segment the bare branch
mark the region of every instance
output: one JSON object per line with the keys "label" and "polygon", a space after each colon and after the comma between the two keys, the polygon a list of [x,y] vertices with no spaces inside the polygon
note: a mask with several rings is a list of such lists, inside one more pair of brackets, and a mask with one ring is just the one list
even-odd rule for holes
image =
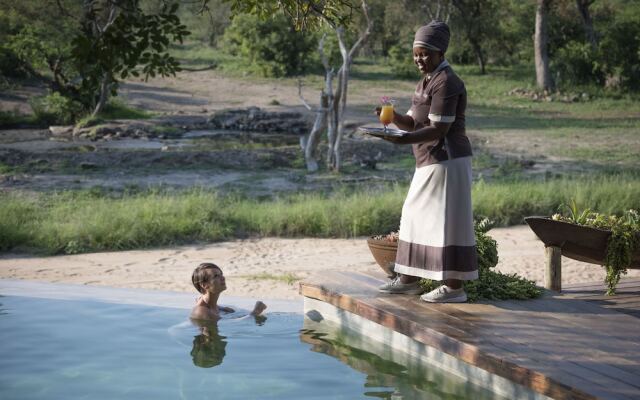
{"label": "bare branch", "polygon": [[370,34],[373,24],[373,22],[370,17],[369,14],[368,6],[365,0],[362,0],[362,7],[363,11],[367,24],[365,31],[361,33],[360,37],[352,47],[349,53],[349,59],[351,60],[355,54],[366,40]]}
{"label": "bare branch", "polygon": [[326,33],[324,33],[318,44],[318,50],[321,60],[322,63],[324,67],[325,71],[329,71],[330,67],[328,59],[324,51],[324,44],[326,37]]}
{"label": "bare branch", "polygon": [[300,79],[298,79],[298,95],[301,101],[305,107],[306,108],[310,111],[313,111],[313,109],[308,103],[305,99],[302,93],[302,85],[303,87],[302,80]]}

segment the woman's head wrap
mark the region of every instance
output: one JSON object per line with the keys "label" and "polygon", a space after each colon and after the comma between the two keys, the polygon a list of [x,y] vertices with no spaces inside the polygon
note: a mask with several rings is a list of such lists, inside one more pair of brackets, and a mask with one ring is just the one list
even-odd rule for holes
{"label": "woman's head wrap", "polygon": [[419,28],[416,32],[413,44],[413,47],[422,47],[431,50],[440,51],[445,53],[448,47],[450,36],[450,31],[448,26],[446,23],[439,21],[431,21],[430,23]]}

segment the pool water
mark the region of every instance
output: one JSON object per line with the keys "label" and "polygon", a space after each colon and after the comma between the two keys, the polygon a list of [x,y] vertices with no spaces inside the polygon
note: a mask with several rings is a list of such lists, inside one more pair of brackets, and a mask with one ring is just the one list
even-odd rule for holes
{"label": "pool water", "polygon": [[207,327],[197,327],[185,319],[189,310],[103,302],[0,296],[0,399],[347,399],[370,398],[397,399],[493,399],[490,393],[454,379],[455,384],[441,372],[410,371],[367,350],[351,347],[322,333],[303,328],[303,315],[295,313],[268,313],[266,320],[255,320],[251,317],[226,319]]}

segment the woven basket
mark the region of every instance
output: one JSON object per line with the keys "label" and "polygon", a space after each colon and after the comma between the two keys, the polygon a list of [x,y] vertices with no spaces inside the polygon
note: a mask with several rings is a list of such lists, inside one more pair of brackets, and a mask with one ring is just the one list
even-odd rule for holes
{"label": "woven basket", "polygon": [[377,240],[370,236],[367,240],[368,246],[375,260],[388,277],[393,278],[396,274],[393,270],[395,262],[397,250],[397,242],[392,242],[385,240]]}

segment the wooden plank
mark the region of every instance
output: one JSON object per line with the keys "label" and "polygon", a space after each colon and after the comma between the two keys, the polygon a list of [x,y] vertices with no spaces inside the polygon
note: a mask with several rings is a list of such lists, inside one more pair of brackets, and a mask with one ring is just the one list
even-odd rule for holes
{"label": "wooden plank", "polygon": [[[349,301],[330,299],[335,304],[341,304],[347,306],[347,310],[355,313],[364,317],[377,318],[379,323],[390,328],[400,329],[412,337],[425,343],[455,356],[461,357],[470,363],[479,362],[483,363],[485,368],[491,372],[499,374],[506,374],[509,379],[517,379],[523,384],[536,386],[545,393],[558,398],[593,398],[583,393],[549,380],[546,376],[524,369],[501,358],[494,358],[486,356],[475,347],[451,338],[436,330],[431,329],[410,320],[399,318],[390,318],[382,313],[369,314],[373,311],[367,307],[358,307]],[[405,309],[401,308],[396,311],[396,314]],[[405,326],[398,326],[400,320]],[[414,318],[413,312],[408,315]],[[567,397],[566,393],[571,394]]]}
{"label": "wooden plank", "polygon": [[[555,304],[559,299],[549,298],[543,303],[536,301],[523,303],[536,304],[528,309],[498,309],[492,304],[457,305],[429,304],[419,301],[416,296],[382,295],[375,290],[384,279],[345,272],[341,272],[325,278],[339,280],[339,285],[332,282],[327,287],[301,290],[304,295],[324,297],[330,303],[388,327],[494,373],[530,385],[538,390],[547,390],[551,386],[559,398],[579,398],[587,393],[567,395],[569,388],[556,385],[542,372],[547,371],[564,382],[570,382],[573,387],[588,388],[588,392],[610,397],[614,386],[619,398],[633,398],[640,393],[637,382],[639,357],[631,361],[620,354],[620,343],[612,345],[611,325],[598,327],[589,339],[580,339],[580,332],[585,329],[583,320],[572,314],[576,308],[590,320],[594,310],[618,321],[614,316],[633,318],[595,305],[585,306],[578,300],[562,303],[564,314],[555,306],[549,311],[549,304]],[[638,350],[637,338],[619,334],[630,346],[626,349],[635,357]],[[559,343],[544,341],[544,332],[555,338],[562,338]],[[339,286],[340,290],[333,290],[334,286]],[[568,347],[566,341],[573,345]]]}

